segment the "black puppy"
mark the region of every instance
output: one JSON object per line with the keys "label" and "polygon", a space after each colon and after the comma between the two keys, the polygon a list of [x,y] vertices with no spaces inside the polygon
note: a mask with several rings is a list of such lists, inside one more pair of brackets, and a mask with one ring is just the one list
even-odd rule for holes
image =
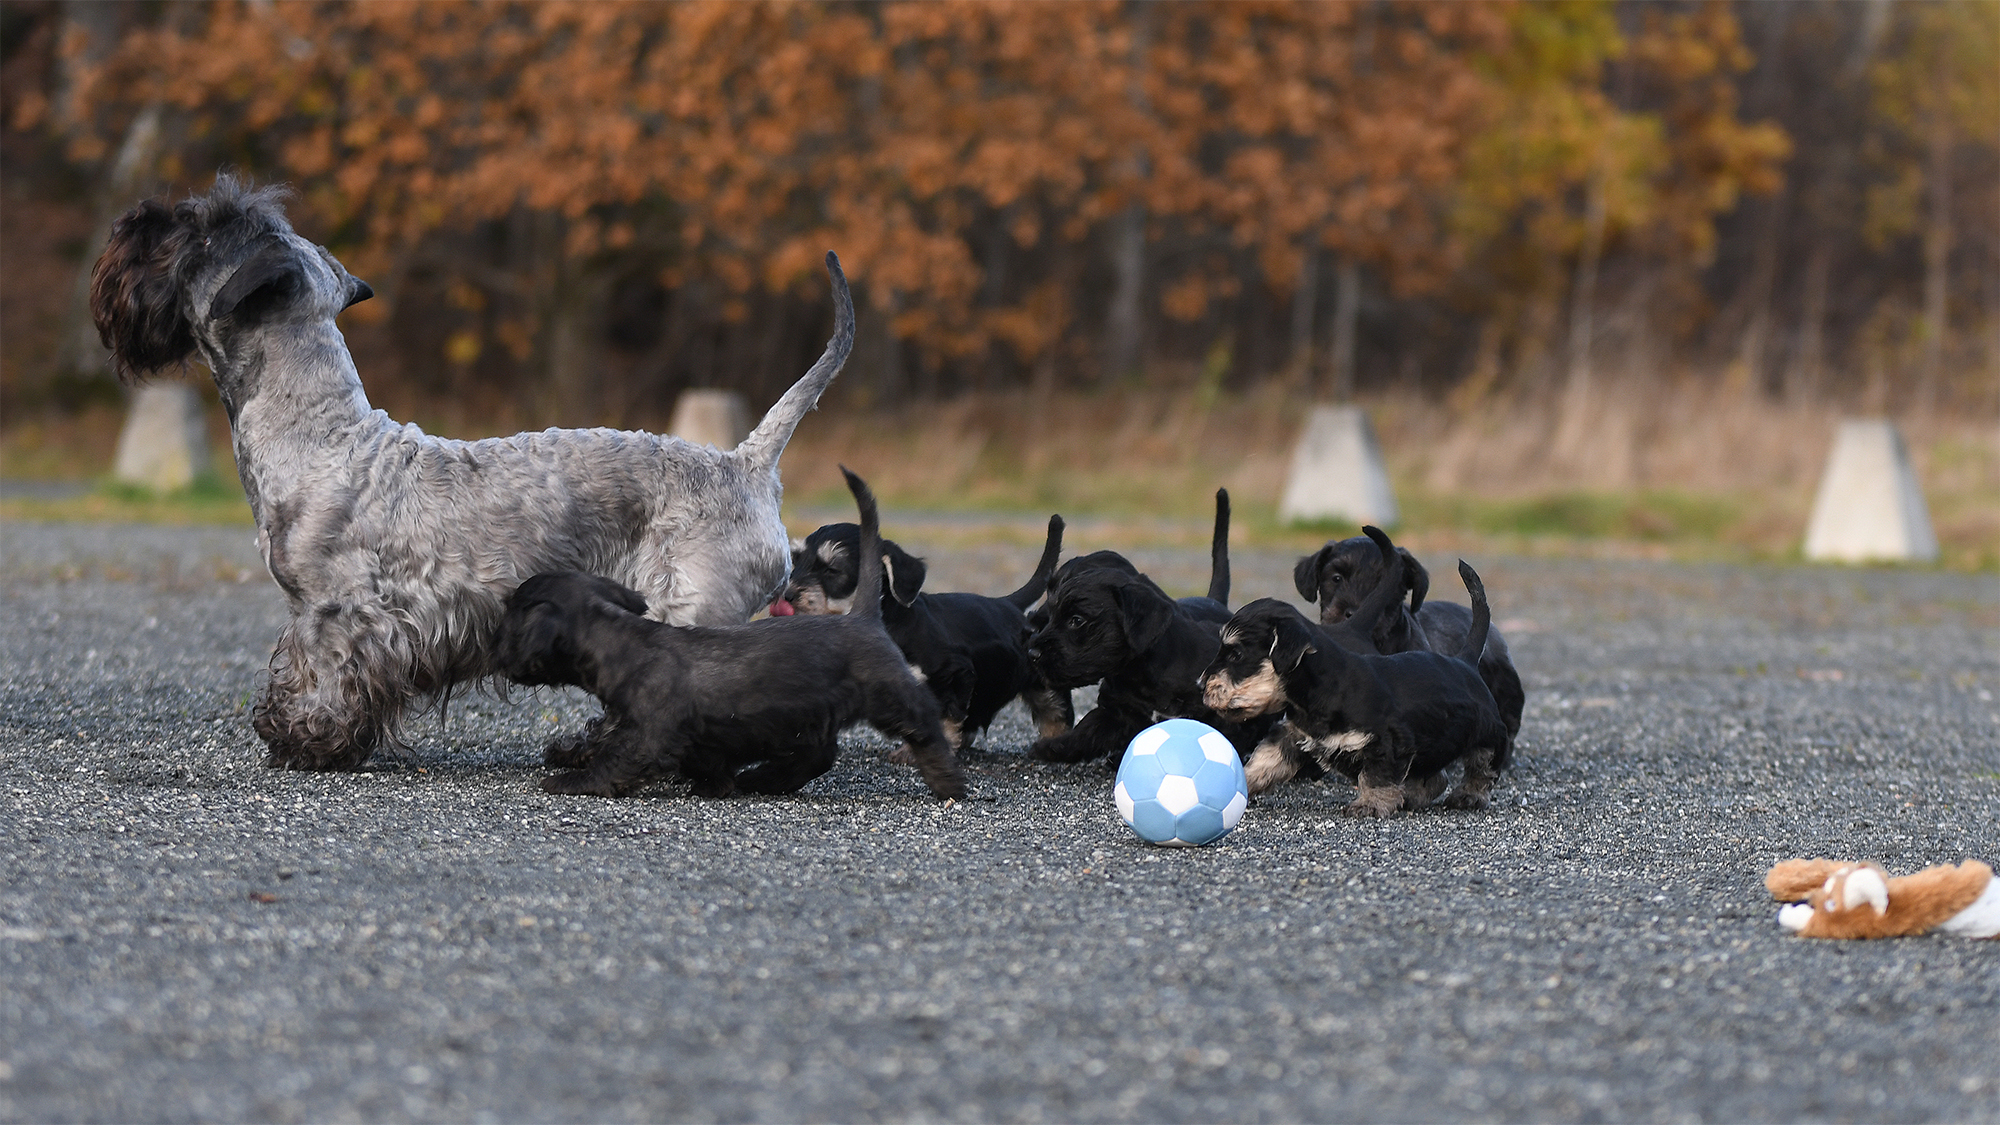
{"label": "black puppy", "polygon": [[[1383,654],[1424,651],[1452,654],[1462,650],[1473,625],[1473,611],[1457,603],[1426,601],[1429,579],[1427,571],[1406,549],[1396,549],[1402,577],[1393,583],[1400,591],[1397,604],[1379,618],[1372,634],[1375,650]],[[1385,563],[1375,544],[1364,536],[1326,543],[1318,552],[1301,558],[1295,566],[1294,582],[1301,596],[1319,605],[1321,623],[1330,625],[1346,620],[1384,579]],[[1489,626],[1486,645],[1478,660],[1478,672],[1491,693],[1511,736],[1518,733],[1526,696],[1501,630]],[[1410,596],[1407,608],[1400,604],[1402,593]]]}
{"label": "black puppy", "polygon": [[[884,625],[916,675],[940,702],[947,740],[963,751],[1013,697],[1021,696],[1041,729],[1067,730],[1067,694],[1052,691],[1038,679],[1026,651],[1030,631],[1023,613],[1041,598],[1060,551],[1064,521],[1058,514],[1050,518],[1044,552],[1031,579],[1013,593],[997,598],[968,593],[922,593],[927,564],[889,540],[881,540],[877,602]],[[793,575],[775,611],[813,616],[854,613],[858,591],[867,588],[860,574],[860,530],[852,523],[821,526],[793,547]]]}
{"label": "black puppy", "polygon": [[[1205,604],[1220,605],[1220,599],[1173,599],[1127,564],[1074,570],[1052,585],[1046,605],[1047,623],[1032,639],[1030,649],[1045,680],[1060,691],[1100,683],[1096,707],[1067,733],[1040,738],[1030,749],[1030,757],[1053,761],[1084,761],[1121,751],[1140,730],[1167,717],[1188,717],[1210,723],[1232,740],[1241,755],[1248,755],[1274,724],[1275,717],[1254,716],[1238,721],[1219,715],[1202,702],[1198,675],[1218,650],[1220,628]],[[1211,594],[1227,595],[1226,562],[1219,585],[1211,582]],[[1218,528],[1226,528],[1226,515],[1218,518]],[[1219,505],[1226,513],[1226,496],[1219,496]]]}
{"label": "black puppy", "polygon": [[[1511,751],[1511,737],[1474,665],[1490,623],[1483,586],[1470,565],[1460,562],[1460,573],[1473,600],[1473,624],[1463,648],[1452,657],[1422,650],[1385,656],[1357,653],[1281,600],[1263,598],[1241,609],[1223,631],[1219,653],[1201,676],[1205,701],[1221,713],[1242,717],[1282,713],[1301,738],[1274,737],[1258,747],[1246,765],[1251,792],[1260,792],[1298,772],[1304,753],[1355,781],[1360,793],[1343,811],[1351,815],[1379,817],[1429,804],[1444,789],[1443,769],[1463,759],[1464,779],[1444,804],[1454,808],[1482,808]],[[1400,590],[1394,585],[1364,603],[1358,619],[1387,605],[1392,592],[1400,602]],[[1392,583],[1398,580],[1401,561],[1382,535],[1379,540]]]}
{"label": "black puppy", "polygon": [[[1176,603],[1190,619],[1220,625],[1231,616],[1226,604],[1230,587],[1228,548],[1230,501],[1226,489],[1218,489],[1215,495],[1216,510],[1211,543],[1211,577],[1206,595],[1178,599]],[[1050,578],[1046,598],[1027,616],[1030,629],[1037,636],[1047,631],[1050,623],[1049,607],[1061,587],[1088,571],[1105,570],[1131,577],[1142,577],[1136,566],[1115,550],[1101,550],[1065,561]],[[1037,711],[1038,732],[1043,743],[1056,738],[1074,727],[1074,711],[1069,687],[1048,687],[1044,706],[1052,721],[1042,721],[1043,711]],[[1045,684],[1048,679],[1037,660],[1037,675]],[[1081,688],[1097,681],[1093,680],[1073,685]]]}
{"label": "black puppy", "polygon": [[[652,778],[679,773],[699,796],[720,797],[739,789],[760,793],[792,792],[833,766],[840,731],[861,720],[908,745],[929,789],[940,798],[965,796],[965,780],[943,734],[937,702],[915,678],[880,622],[872,599],[843,617],[776,618],[736,627],[675,627],[648,620],[642,595],[601,577],[566,571],[533,576],[510,597],[500,632],[499,668],[516,683],[581,685],[602,700],[606,711],[582,745],[551,746],[551,763],[579,767],[544,779],[542,788],[555,793],[619,796]],[[874,498],[860,478],[842,468],[861,511],[862,582],[879,582],[878,522]]]}

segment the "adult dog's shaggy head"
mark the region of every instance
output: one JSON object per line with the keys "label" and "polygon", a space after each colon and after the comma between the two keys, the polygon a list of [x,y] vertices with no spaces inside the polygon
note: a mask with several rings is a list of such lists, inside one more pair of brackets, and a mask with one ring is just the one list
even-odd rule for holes
{"label": "adult dog's shaggy head", "polygon": [[1030,641],[1030,654],[1047,683],[1058,688],[1086,687],[1123,668],[1158,642],[1170,625],[1176,608],[1173,600],[1143,575],[1103,566],[1072,573],[1052,588],[1046,607],[1047,621]]}
{"label": "adult dog's shaggy head", "polygon": [[[91,310],[103,344],[112,351],[119,376],[129,382],[200,357],[220,376],[244,334],[331,317],[373,294],[368,284],[353,277],[329,252],[295,234],[281,207],[287,193],[281,186],[254,188],[225,173],[207,194],[187,199],[172,207],[147,199],[118,219],[91,276]],[[225,401],[239,402],[224,385]]]}
{"label": "adult dog's shaggy head", "polygon": [[[781,601],[792,613],[803,615],[842,615],[852,611],[858,585],[860,529],[855,523],[837,523],[820,527],[792,545],[792,573]],[[901,607],[913,605],[928,572],[924,560],[908,553],[893,541],[882,540],[883,582],[889,593]]]}
{"label": "adult dog's shaggy head", "polygon": [[648,607],[643,595],[608,579],[578,572],[552,572],[531,576],[508,599],[497,642],[498,671],[515,682],[528,685],[554,684],[588,686],[596,671],[588,665],[588,648],[578,643],[578,635],[596,615],[608,612],[644,616]]}
{"label": "adult dog's shaggy head", "polygon": [[1307,654],[1317,651],[1309,624],[1295,607],[1276,599],[1267,598],[1254,601],[1237,612],[1221,632],[1221,647],[1201,677],[1204,704],[1224,716],[1240,720],[1282,711],[1288,701],[1283,676],[1295,669]]}
{"label": "adult dog's shaggy head", "polygon": [[[1350,618],[1382,580],[1386,566],[1377,545],[1364,535],[1325,544],[1319,551],[1301,558],[1294,569],[1294,584],[1302,597],[1319,605],[1322,624],[1337,624]],[[1428,573],[1406,549],[1395,548],[1403,561],[1400,596],[1410,597],[1409,612],[1420,610],[1428,592]]]}

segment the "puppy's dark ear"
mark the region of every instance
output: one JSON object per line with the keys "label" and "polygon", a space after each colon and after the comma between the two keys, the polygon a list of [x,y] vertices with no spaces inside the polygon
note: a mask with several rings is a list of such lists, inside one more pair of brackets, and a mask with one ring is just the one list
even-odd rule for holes
{"label": "puppy's dark ear", "polygon": [[927,573],[925,561],[910,554],[891,540],[882,543],[885,585],[896,602],[905,607],[911,606],[921,589]]}
{"label": "puppy's dark ear", "polygon": [[186,238],[180,221],[168,207],[148,199],[115,221],[110,238],[92,271],[90,306],[101,342],[112,352],[119,377],[130,384],[146,374],[185,362],[197,344],[180,303],[179,281],[175,274],[175,260]]}
{"label": "puppy's dark ear", "polygon": [[1307,602],[1316,603],[1319,598],[1320,577],[1324,567],[1332,560],[1334,545],[1329,543],[1314,554],[1302,557],[1295,566],[1293,575],[1296,589]]}
{"label": "puppy's dark ear", "polygon": [[511,607],[502,632],[498,662],[503,673],[510,678],[526,682],[543,682],[551,672],[551,665],[567,659],[567,648],[569,640],[568,615],[549,602],[531,601],[526,604]]}
{"label": "puppy's dark ear", "polygon": [[1429,577],[1427,571],[1406,548],[1398,547],[1397,550],[1401,557],[1403,565],[1403,584],[1405,592],[1410,596],[1409,610],[1413,613],[1420,609],[1427,595],[1429,584]]}
{"label": "puppy's dark ear", "polygon": [[1130,646],[1135,652],[1147,650],[1163,635],[1171,621],[1175,603],[1147,581],[1128,581],[1115,587],[1115,597],[1123,619],[1123,627]]}
{"label": "puppy's dark ear", "polygon": [[638,616],[645,616],[648,611],[648,604],[646,598],[636,591],[608,579],[602,581],[598,592],[608,601],[626,611]]}
{"label": "puppy's dark ear", "polygon": [[1300,663],[1305,655],[1317,651],[1306,623],[1299,617],[1288,615],[1277,618],[1270,658],[1274,669],[1282,673],[1291,671]]}
{"label": "puppy's dark ear", "polygon": [[281,240],[274,239],[255,255],[241,265],[212,300],[208,316],[213,320],[227,318],[240,327],[255,325],[296,298],[305,289],[306,281],[293,249]]}

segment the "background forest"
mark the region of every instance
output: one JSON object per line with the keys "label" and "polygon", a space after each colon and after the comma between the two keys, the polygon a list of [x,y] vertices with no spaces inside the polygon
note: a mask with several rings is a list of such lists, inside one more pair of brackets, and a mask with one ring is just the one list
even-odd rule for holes
{"label": "background forest", "polygon": [[295,186],[294,219],[378,292],[343,318],[375,403],[457,437],[548,425],[662,426],[681,388],[736,387],[761,411],[817,354],[831,323],[819,255],[838,249],[864,311],[859,350],[786,470],[796,489],[830,485],[832,454],[877,447],[890,495],[913,501],[1200,511],[1218,481],[1269,507],[1307,403],[1355,397],[1371,406],[1416,517],[1477,525],[1476,500],[1641,537],[1695,527],[1748,542],[1791,541],[1838,415],[1891,413],[1911,436],[1947,543],[2000,542],[2000,4],[1988,0],[1692,2],[1015,3],[7,3],[0,5],[5,173],[0,407],[10,474],[54,471],[119,399],[84,311],[80,281],[112,218],[141,195],[201,190],[220,166]]}

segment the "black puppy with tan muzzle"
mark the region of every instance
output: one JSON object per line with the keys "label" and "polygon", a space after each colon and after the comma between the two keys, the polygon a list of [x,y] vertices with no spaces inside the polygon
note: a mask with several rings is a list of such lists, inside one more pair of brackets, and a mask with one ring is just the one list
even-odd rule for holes
{"label": "black puppy with tan muzzle", "polygon": [[[864,599],[853,614],[835,617],[780,617],[732,627],[675,627],[646,619],[645,597],[606,578],[574,572],[534,575],[510,596],[500,632],[498,662],[505,675],[519,684],[575,684],[598,696],[606,711],[580,742],[551,745],[549,764],[573,767],[542,782],[553,793],[620,796],[655,778],[680,775],[698,796],[792,792],[833,767],[840,731],[862,720],[906,744],[927,786],[937,797],[963,797],[966,783],[941,727],[938,703],[915,677],[880,622],[874,599]],[[860,478],[842,469],[861,509],[861,580],[871,587],[881,579],[876,501]]]}
{"label": "black puppy with tan muzzle", "polygon": [[[1010,700],[1020,696],[1044,735],[1069,728],[1068,692],[1054,692],[1039,680],[1026,650],[1031,632],[1025,612],[1042,598],[1060,552],[1064,523],[1060,515],[1050,516],[1042,559],[1026,584],[1001,598],[961,592],[923,592],[928,566],[890,539],[881,541],[879,611],[883,624],[914,672],[939,701],[947,739],[962,752]],[[793,546],[793,572],[782,598],[771,607],[774,614],[837,615],[853,612],[861,600],[859,528],[850,522],[822,526]]]}
{"label": "black puppy with tan muzzle", "polygon": [[1195,718],[1216,727],[1246,756],[1276,722],[1275,716],[1249,716],[1238,719],[1220,715],[1203,703],[1199,675],[1213,657],[1219,643],[1219,625],[1172,598],[1142,574],[1113,567],[1098,567],[1072,573],[1052,588],[1046,606],[1048,622],[1031,641],[1030,650],[1045,681],[1059,690],[1099,684],[1096,707],[1066,733],[1040,739],[1030,747],[1031,758],[1075,763],[1121,752],[1137,733],[1156,722],[1173,717]]}
{"label": "black puppy with tan muzzle", "polygon": [[[1489,612],[1482,584],[1473,568],[1461,561],[1459,570],[1473,601],[1473,625],[1461,650],[1451,656],[1425,651],[1383,655],[1361,652],[1307,620],[1293,605],[1276,599],[1261,599],[1241,609],[1224,629],[1217,655],[1201,676],[1206,704],[1222,714],[1240,718],[1282,714],[1298,737],[1275,736],[1256,748],[1245,765],[1251,793],[1256,794],[1298,773],[1306,756],[1356,782],[1359,794],[1343,811],[1356,816],[1383,817],[1429,805],[1447,785],[1442,772],[1455,762],[1464,762],[1464,779],[1444,804],[1459,809],[1482,809],[1511,752],[1511,736],[1474,664],[1486,640]],[[1390,579],[1365,601],[1354,617],[1365,629],[1399,591],[1401,560],[1385,534],[1368,527],[1369,538],[1380,548]]]}
{"label": "black puppy with tan muzzle", "polygon": [[[1419,650],[1450,654],[1462,650],[1472,627],[1473,610],[1457,603],[1427,600],[1430,576],[1420,562],[1405,549],[1396,549],[1400,578],[1387,579],[1385,559],[1368,537],[1360,536],[1326,543],[1320,550],[1297,560],[1293,581],[1301,596],[1318,605],[1321,624],[1330,626],[1348,620],[1377,587],[1387,580],[1398,592],[1397,602],[1377,619],[1371,634],[1374,650],[1385,655]],[[1518,734],[1526,693],[1501,630],[1489,625],[1485,647],[1479,655],[1478,669],[1512,735]]]}

